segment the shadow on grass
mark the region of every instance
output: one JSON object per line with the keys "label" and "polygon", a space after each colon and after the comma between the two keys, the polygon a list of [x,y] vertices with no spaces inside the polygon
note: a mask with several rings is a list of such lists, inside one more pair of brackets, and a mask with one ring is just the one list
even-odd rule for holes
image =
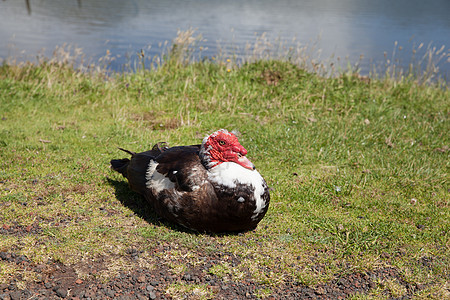
{"label": "shadow on grass", "polygon": [[164,226],[172,230],[193,234],[205,234],[213,236],[222,236],[229,235],[242,234],[246,232],[235,232],[217,233],[199,232],[188,229],[180,225],[175,224],[168,221],[157,215],[154,211],[151,205],[146,201],[144,197],[137,193],[132,191],[127,183],[128,182],[113,179],[109,178],[105,178],[108,184],[115,188],[115,193],[116,197],[120,202],[121,204],[130,209],[139,217],[144,220],[151,225],[158,226]]}
{"label": "shadow on grass", "polygon": [[130,209],[139,217],[144,220],[151,225],[158,226],[164,226],[172,230],[181,231],[179,232],[196,233],[178,225],[172,223],[158,216],[154,211],[151,205],[146,201],[144,197],[139,194],[132,191],[126,182],[109,178],[106,178],[107,183],[113,187],[114,187],[115,191],[116,198],[120,201],[121,204]]}

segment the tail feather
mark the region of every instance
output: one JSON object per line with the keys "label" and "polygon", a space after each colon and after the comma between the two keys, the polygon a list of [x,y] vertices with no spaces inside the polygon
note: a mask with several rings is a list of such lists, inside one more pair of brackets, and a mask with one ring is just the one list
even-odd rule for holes
{"label": "tail feather", "polygon": [[131,188],[135,191],[141,194],[145,194],[146,184],[146,174],[148,166],[151,160],[155,159],[155,158],[168,149],[167,144],[165,143],[158,143],[153,146],[152,150],[140,153],[136,153],[122,148],[117,148],[131,155],[131,159],[126,158],[122,159],[114,159],[110,161],[111,169],[121,174],[126,178],[127,178]]}
{"label": "tail feather", "polygon": [[154,149],[144,152],[140,153],[136,153],[131,151],[120,148],[119,149],[131,155],[131,159],[126,158],[122,159],[114,159],[110,161],[112,169],[123,175],[127,179],[130,186],[132,190],[143,195],[145,194],[146,190],[146,175],[148,166],[150,161],[167,149],[164,145],[157,144],[153,147]]}
{"label": "tail feather", "polygon": [[128,172],[127,171],[130,160],[126,158],[124,159],[115,159],[110,161],[111,165],[111,168],[121,174],[126,178],[128,178],[127,175]]}
{"label": "tail feather", "polygon": [[[124,158],[126,159],[115,159],[110,161],[111,167],[114,170],[121,174],[126,178],[128,178],[128,172],[127,170],[130,163],[130,159]],[[137,154],[135,152],[131,151],[118,147],[118,149],[127,153],[133,157]]]}
{"label": "tail feather", "polygon": [[136,153],[132,151],[131,151],[118,147],[118,149],[127,153],[131,155],[132,156],[134,156]]}

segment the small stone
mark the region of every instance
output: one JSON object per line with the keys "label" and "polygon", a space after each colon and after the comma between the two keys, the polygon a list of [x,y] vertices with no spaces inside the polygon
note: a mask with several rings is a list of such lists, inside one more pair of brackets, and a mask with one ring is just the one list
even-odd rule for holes
{"label": "small stone", "polygon": [[183,280],[187,281],[191,281],[191,275],[190,274],[186,274],[183,276]]}
{"label": "small stone", "polygon": [[149,298],[152,299],[156,299],[157,296],[155,292],[153,291],[149,293]]}
{"label": "small stone", "polygon": [[414,205],[417,203],[417,199],[416,198],[412,198],[410,201],[411,204]]}
{"label": "small stone", "polygon": [[318,287],[315,291],[316,294],[320,295],[324,295],[326,292],[324,288],[322,287]]}
{"label": "small stone", "polygon": [[152,292],[154,289],[155,288],[151,285],[147,285],[146,288],[146,289],[148,292]]}
{"label": "small stone", "polygon": [[59,288],[57,289],[56,289],[55,293],[56,291],[56,293],[59,297],[63,298],[67,297],[68,293],[67,289],[63,288]]}
{"label": "small stone", "polygon": [[115,294],[114,291],[110,290],[112,289],[107,288],[105,292],[106,295],[111,298],[114,298]]}
{"label": "small stone", "polygon": [[136,294],[136,298],[139,300],[146,300],[149,298],[142,296],[144,295],[138,294]]}
{"label": "small stone", "polygon": [[364,124],[369,125],[370,124],[370,120],[369,119],[365,119],[364,122]]}
{"label": "small stone", "polygon": [[74,282],[77,284],[82,284],[83,282],[83,280],[79,278],[80,279],[78,279]]}
{"label": "small stone", "polygon": [[7,260],[9,257],[8,253],[6,252],[0,252],[0,258],[3,260]]}
{"label": "small stone", "polygon": [[20,255],[20,256],[16,258],[16,263],[27,262],[29,262],[28,258],[24,255]]}
{"label": "small stone", "polygon": [[11,300],[20,300],[21,294],[21,292],[19,291],[15,291],[17,292],[11,292],[10,295],[9,294]]}
{"label": "small stone", "polygon": [[44,285],[46,289],[48,289],[52,288],[52,284],[50,282],[46,282]]}
{"label": "small stone", "polygon": [[137,280],[137,281],[141,283],[146,281],[146,279],[144,275],[142,275],[138,277]]}

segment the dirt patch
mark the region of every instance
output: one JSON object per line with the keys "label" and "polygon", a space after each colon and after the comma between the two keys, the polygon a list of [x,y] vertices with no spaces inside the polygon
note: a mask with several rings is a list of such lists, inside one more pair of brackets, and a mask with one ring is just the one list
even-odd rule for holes
{"label": "dirt patch", "polygon": [[153,130],[160,130],[175,129],[181,126],[182,124],[181,120],[171,117],[165,117],[164,113],[158,112],[147,112],[140,114],[134,114],[132,117],[133,121],[142,122],[145,127],[148,127]]}
{"label": "dirt patch", "polygon": [[[86,279],[80,278],[75,270],[86,266],[75,265],[69,266],[53,261],[42,264],[36,264],[32,262],[24,255],[17,255],[11,252],[0,252],[0,259],[16,265],[16,267],[36,274],[34,280],[24,282],[20,275],[0,285],[0,299],[58,299],[62,298],[73,299],[172,299],[175,295],[171,293],[174,286],[201,287],[216,299],[255,299],[262,294],[266,287],[249,277],[239,280],[225,279],[210,272],[211,267],[224,257],[234,257],[225,253],[213,254],[197,254],[202,258],[202,263],[194,266],[188,264],[183,271],[174,273],[165,263],[164,259],[154,267],[150,268],[140,267],[138,263],[127,272],[122,272],[106,281],[95,278],[96,271],[106,268],[101,261],[92,262],[89,266],[91,276]],[[395,268],[383,268],[377,270],[365,272],[357,272],[342,276],[328,283],[315,286],[306,286],[293,280],[276,287],[270,287],[270,292],[266,295],[268,299],[344,299],[356,294],[366,294],[371,290],[381,287],[383,295],[391,297],[411,298],[413,294],[421,289],[418,285],[407,283]],[[136,260],[145,253],[131,249],[124,256],[131,262]],[[401,295],[393,295],[388,284],[397,286],[403,291]],[[199,290],[194,288],[187,294],[183,295],[188,298],[195,297]],[[240,263],[239,259],[231,259],[230,264],[237,267]],[[152,254],[159,252],[164,248],[151,250]]]}
{"label": "dirt patch", "polygon": [[96,186],[93,184],[77,184],[70,187],[64,188],[61,191],[63,195],[70,194],[77,194],[84,195],[89,192],[91,191],[95,191],[96,190]]}
{"label": "dirt patch", "polygon": [[0,234],[5,235],[23,236],[29,234],[38,234],[42,233],[42,230],[38,223],[36,222],[32,224],[26,226],[18,224],[19,223],[15,222],[11,224],[7,224],[5,222],[0,228]]}
{"label": "dirt patch", "polygon": [[277,71],[275,71],[268,69],[266,69],[262,72],[261,77],[261,78],[265,81],[267,85],[272,85],[277,86],[278,84],[282,79],[281,73]]}

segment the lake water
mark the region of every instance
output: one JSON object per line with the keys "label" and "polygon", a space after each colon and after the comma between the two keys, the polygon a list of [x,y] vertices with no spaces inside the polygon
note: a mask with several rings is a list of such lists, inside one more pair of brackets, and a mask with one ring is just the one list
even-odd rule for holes
{"label": "lake water", "polygon": [[[192,28],[204,38],[198,45],[203,47],[202,55],[210,57],[216,55],[220,49],[236,48],[235,54],[240,55],[245,44],[254,42],[263,34],[275,46],[280,39],[287,46],[308,46],[310,55],[322,60],[338,60],[345,65],[347,58],[353,64],[359,61],[360,72],[367,75],[374,66],[381,67],[395,54],[394,62],[405,67],[412,61],[420,61],[428,46],[438,49],[445,48],[441,53],[433,56],[441,77],[450,78],[450,59],[447,47],[450,47],[450,0],[276,0],[164,0],[67,0],[63,1],[47,0],[1,0],[0,5],[0,61],[13,57],[21,59],[33,59],[39,54],[49,57],[57,45],[69,44],[83,49],[83,53],[95,61],[107,53],[116,58],[109,66],[114,70],[122,70],[125,65],[136,59],[137,53],[144,49],[147,56],[161,55],[164,41],[171,42],[177,35],[177,31]],[[419,49],[414,56],[413,49]]]}

